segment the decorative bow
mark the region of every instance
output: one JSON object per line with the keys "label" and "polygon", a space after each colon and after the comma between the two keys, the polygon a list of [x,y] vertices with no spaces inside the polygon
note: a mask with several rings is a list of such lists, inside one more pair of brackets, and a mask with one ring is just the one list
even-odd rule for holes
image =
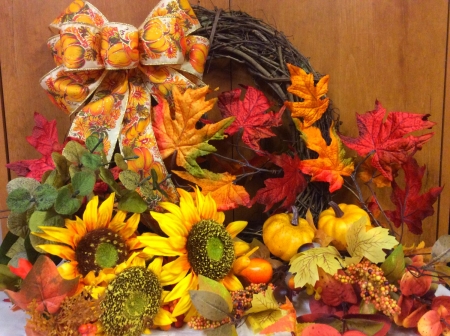
{"label": "decorative bow", "polygon": [[122,150],[126,146],[131,148],[139,158],[129,162],[129,169],[149,175],[152,169],[157,172],[158,181],[164,181],[162,186],[172,199],[176,199],[176,192],[160,155],[151,124],[151,95],[158,101],[164,98],[172,103],[172,88],[174,84],[183,91],[201,84],[201,79],[210,43],[206,38],[189,34],[201,26],[187,0],[161,0],[139,28],[126,24],[109,22],[100,11],[87,1],[75,0],[69,6],[50,26],[59,29],[59,34],[49,39],[48,44],[58,67],[51,71],[41,79],[41,85],[47,92],[53,103],[68,114],[77,113],[69,131],[69,136],[84,141],[89,136],[93,135],[103,139],[104,149],[107,159],[111,159],[117,140]]}

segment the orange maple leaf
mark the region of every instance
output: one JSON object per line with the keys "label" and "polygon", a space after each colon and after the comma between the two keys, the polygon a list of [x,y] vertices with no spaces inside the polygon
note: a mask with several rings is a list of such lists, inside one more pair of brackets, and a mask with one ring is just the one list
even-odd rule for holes
{"label": "orange maple leaf", "polygon": [[296,319],[297,317],[295,308],[290,300],[286,296],[286,302],[279,307],[285,312],[283,313],[286,314],[273,324],[260,331],[260,334],[269,334],[286,331],[287,332],[295,332],[297,323]]}
{"label": "orange maple leaf", "polygon": [[175,85],[173,88],[174,108],[174,119],[172,118],[168,103],[164,100],[154,108],[153,123],[153,128],[162,157],[166,158],[176,152],[176,164],[184,168],[195,176],[202,176],[203,172],[196,160],[197,157],[207,155],[216,151],[216,148],[208,143],[209,140],[219,140],[225,138],[224,131],[233,121],[234,117],[227,118],[215,123],[208,124],[199,129],[196,128],[196,124],[205,113],[211,110],[217,100],[216,98],[206,101],[205,97],[209,90],[207,86],[196,89],[188,89],[182,94]]}
{"label": "orange maple leaf", "polygon": [[328,147],[322,136],[320,129],[315,127],[303,128],[302,123],[298,120],[294,119],[295,124],[301,133],[301,137],[305,142],[308,148],[318,153],[319,157],[315,159],[302,160],[300,164],[300,170],[304,173],[312,176],[311,181],[318,181],[329,182],[329,191],[333,192],[341,188],[344,182],[342,176],[350,176],[354,169],[354,165],[351,158],[345,159],[345,151],[339,138],[336,134],[333,123],[330,128],[331,143]]}
{"label": "orange maple leaf", "polygon": [[249,207],[250,203],[250,197],[244,187],[237,185],[233,183],[236,177],[226,172],[224,173],[214,173],[207,170],[203,170],[203,178],[197,178],[189,173],[184,171],[171,171],[175,174],[184,179],[194,183],[200,187],[203,194],[205,195],[210,192],[217,205],[219,212],[236,208],[240,205]]}
{"label": "orange maple leaf", "polygon": [[329,76],[327,75],[321,78],[315,86],[313,74],[307,74],[303,69],[287,63],[288,68],[290,72],[292,85],[288,87],[288,91],[303,99],[301,102],[285,102],[284,104],[290,109],[292,117],[298,117],[303,119],[303,127],[310,127],[315,121],[319,120],[328,107],[329,103],[329,99],[326,95],[328,91],[328,86]]}

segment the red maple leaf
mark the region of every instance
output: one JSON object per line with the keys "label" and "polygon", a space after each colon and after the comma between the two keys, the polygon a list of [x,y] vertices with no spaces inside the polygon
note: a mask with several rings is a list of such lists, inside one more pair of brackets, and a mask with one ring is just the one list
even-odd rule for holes
{"label": "red maple leaf", "polygon": [[[323,302],[327,305],[336,307],[340,305],[344,302],[355,304],[357,303],[357,299],[356,294],[351,284],[345,284],[337,280],[332,276],[328,274],[319,268],[319,272],[320,278],[316,285],[317,288],[320,287],[322,288],[321,298]],[[342,270],[339,274],[343,274]]]}
{"label": "red maple leaf", "polygon": [[376,101],[375,110],[366,113],[362,115],[357,114],[357,124],[359,131],[359,138],[352,138],[347,136],[339,135],[346,146],[356,151],[360,156],[364,157],[373,151],[374,153],[371,160],[371,164],[383,174],[387,178],[391,181],[393,181],[392,166],[405,163],[409,157],[422,148],[422,145],[430,139],[434,133],[429,133],[418,136],[411,135],[404,137],[407,134],[419,130],[430,128],[437,123],[426,120],[429,115],[419,114],[415,114],[404,112],[390,112],[384,122],[384,118],[386,111],[378,101]]}
{"label": "red maple leaf", "polygon": [[56,266],[51,259],[42,254],[37,260],[32,268],[27,275],[22,283],[20,292],[5,290],[5,292],[14,303],[23,310],[27,310],[29,304],[34,300],[36,300],[38,310],[41,311],[45,310],[52,314],[58,311],[62,302],[65,297],[73,295],[77,290],[79,282],[78,278],[66,280],[61,277]]}
{"label": "red maple leaf", "polygon": [[33,178],[40,181],[43,174],[47,171],[55,168],[54,163],[51,157],[52,152],[61,152],[63,148],[63,145],[59,143],[56,125],[56,119],[50,122],[43,116],[35,111],[34,116],[35,126],[33,129],[31,136],[26,137],[27,141],[40,153],[43,155],[40,159],[33,159],[17,161],[6,165],[6,167],[14,171],[19,176],[23,176]]}
{"label": "red maple leaf", "polygon": [[306,187],[307,183],[302,172],[300,170],[300,165],[301,159],[297,156],[291,157],[286,154],[278,155],[272,155],[270,157],[272,162],[283,169],[284,176],[280,178],[269,178],[264,181],[265,187],[258,190],[255,196],[252,200],[252,205],[256,203],[265,204],[266,206],[264,212],[266,212],[272,208],[274,204],[283,201],[279,208],[289,209],[294,203],[297,195],[303,191]]}
{"label": "red maple leaf", "polygon": [[222,93],[218,98],[218,106],[224,118],[234,116],[235,118],[234,122],[226,129],[225,133],[232,135],[242,130],[242,141],[252,149],[256,151],[260,151],[259,140],[276,135],[271,131],[271,127],[281,126],[281,117],[285,109],[284,105],[277,113],[266,111],[270,108],[270,104],[268,100],[262,92],[248,85],[243,102],[240,99],[241,89],[237,89]]}
{"label": "red maple leaf", "polygon": [[412,233],[417,235],[422,234],[422,222],[425,218],[434,214],[433,205],[442,191],[443,187],[433,187],[426,193],[420,194],[422,186],[422,180],[426,167],[419,167],[417,162],[414,158],[410,158],[402,167],[405,173],[405,189],[403,190],[399,187],[396,181],[392,181],[392,187],[391,200],[397,208],[393,211],[386,211],[387,216],[391,219],[395,226],[399,228],[404,222]]}

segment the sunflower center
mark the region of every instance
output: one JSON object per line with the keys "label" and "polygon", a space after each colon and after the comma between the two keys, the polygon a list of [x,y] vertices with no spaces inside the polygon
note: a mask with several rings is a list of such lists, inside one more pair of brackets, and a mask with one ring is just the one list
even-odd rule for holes
{"label": "sunflower center", "polygon": [[230,235],[222,225],[212,220],[203,220],[193,225],[189,234],[186,246],[188,259],[192,268],[196,274],[200,274],[214,280],[221,280],[228,274],[231,269],[235,257],[234,252],[234,247],[232,239]]}
{"label": "sunflower center", "polygon": [[125,336],[140,336],[145,328],[149,328],[152,324],[153,319],[160,309],[160,300],[162,292],[162,288],[158,279],[154,273],[142,267],[130,267],[121,272],[110,284],[107,289],[105,297],[101,303],[101,308],[103,313],[100,319],[106,335]]}
{"label": "sunflower center", "polygon": [[128,253],[125,242],[119,234],[107,228],[100,228],[89,232],[84,235],[78,244],[75,251],[78,264],[78,271],[84,276],[93,271],[97,274],[101,269],[113,267],[125,261]]}

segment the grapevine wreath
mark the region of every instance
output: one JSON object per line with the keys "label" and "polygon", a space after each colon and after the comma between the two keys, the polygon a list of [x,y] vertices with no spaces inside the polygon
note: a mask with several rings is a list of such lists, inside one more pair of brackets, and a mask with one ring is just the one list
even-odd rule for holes
{"label": "grapevine wreath", "polygon": [[[287,331],[295,335],[386,335],[391,328],[408,328],[413,333],[436,336],[450,329],[450,300],[445,287],[450,281],[450,236],[441,236],[432,247],[401,245],[403,229],[421,235],[423,219],[433,214],[433,205],[443,188],[435,187],[420,193],[424,170],[412,156],[434,135],[426,132],[435,124],[422,115],[405,112],[387,112],[378,101],[374,110],[358,116],[359,137],[355,138],[337,134],[338,121],[327,97],[328,76],[319,75],[280,31],[242,12],[192,8],[186,0],[161,0],[139,28],[109,21],[91,2],[75,0],[50,25],[59,32],[47,42],[57,67],[44,75],[40,83],[54,104],[74,117],[65,143],[59,144],[55,124],[35,112],[35,126],[28,142],[42,154],[41,159],[18,161],[7,166],[21,176],[8,182],[9,231],[0,248],[0,284],[16,308],[26,311],[29,317],[25,327],[27,335],[140,335],[144,333],[163,333],[172,328],[183,328],[179,334],[235,335],[270,334]],[[218,99],[205,99],[210,90],[201,80],[203,72],[219,57],[243,64],[253,78],[255,85],[220,93]],[[266,218],[259,222],[226,219],[225,210],[263,205]],[[331,200],[333,192],[345,186],[357,197],[359,204],[338,204]],[[376,197],[375,188],[391,188],[394,210],[383,210]],[[221,113],[220,121],[207,118],[216,101]],[[346,158],[344,144],[358,154],[358,159]],[[361,188],[366,187],[374,196],[366,201]],[[279,104],[273,106],[263,92],[270,94]],[[251,198],[246,186],[257,186]],[[228,148],[234,148],[236,156],[230,158]],[[421,135],[409,135],[415,131],[423,131]]]}

